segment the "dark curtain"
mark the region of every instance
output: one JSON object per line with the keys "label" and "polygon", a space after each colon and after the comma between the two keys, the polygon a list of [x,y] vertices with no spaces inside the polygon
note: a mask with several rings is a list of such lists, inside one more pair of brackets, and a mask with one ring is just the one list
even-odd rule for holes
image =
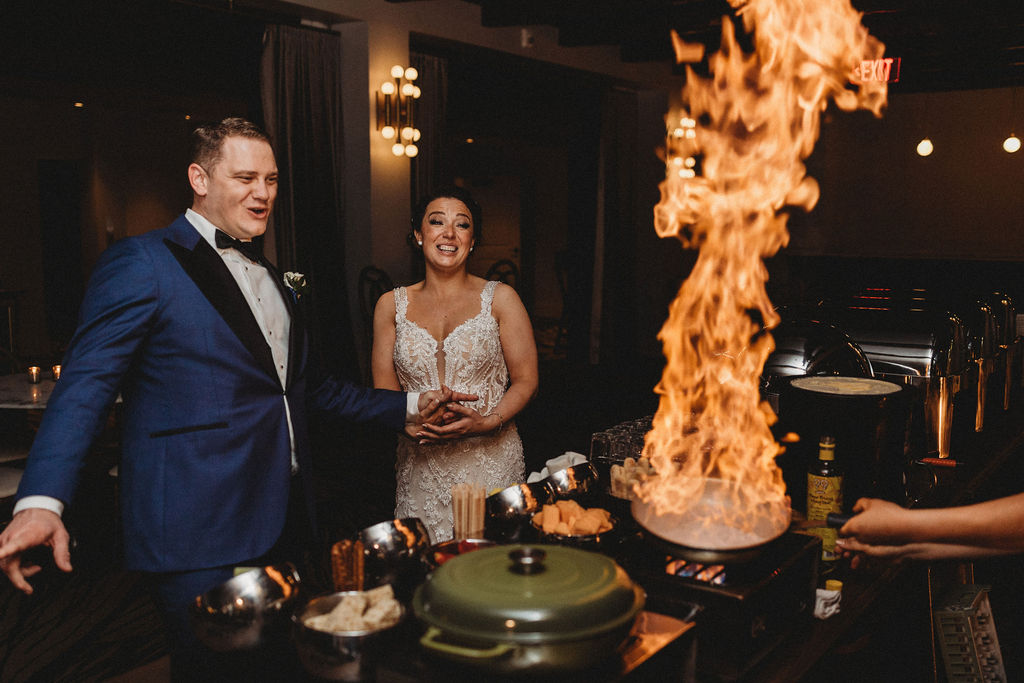
{"label": "dark curtain", "polygon": [[280,176],[279,194],[274,215],[274,230],[277,264],[281,270],[305,273],[311,289],[303,304],[313,349],[326,370],[352,377],[358,377],[358,364],[346,289],[346,251],[345,247],[342,113],[341,38],[334,33],[276,25],[266,30],[260,73],[264,122],[274,142]]}
{"label": "dark curtain", "polygon": [[417,103],[416,114],[416,124],[422,135],[418,144],[420,151],[412,165],[412,199],[413,205],[421,197],[439,186],[450,184],[452,180],[453,170],[447,160],[451,158],[447,152],[446,110],[448,83],[448,63],[446,58],[410,51],[410,63],[419,73],[418,81],[422,94]]}

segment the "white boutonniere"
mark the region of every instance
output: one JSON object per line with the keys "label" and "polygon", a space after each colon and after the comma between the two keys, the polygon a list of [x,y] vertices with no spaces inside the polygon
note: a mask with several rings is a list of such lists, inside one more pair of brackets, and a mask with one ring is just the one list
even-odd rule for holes
{"label": "white boutonniere", "polygon": [[309,290],[309,284],[304,274],[296,272],[284,272],[284,281],[287,287],[295,294],[296,299],[306,295]]}

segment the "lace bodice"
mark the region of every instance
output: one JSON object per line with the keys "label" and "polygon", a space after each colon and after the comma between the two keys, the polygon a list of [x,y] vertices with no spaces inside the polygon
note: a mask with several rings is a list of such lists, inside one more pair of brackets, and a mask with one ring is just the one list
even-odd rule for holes
{"label": "lace bodice", "polygon": [[[497,281],[490,281],[483,287],[480,312],[453,329],[441,343],[422,327],[407,318],[408,296],[406,288],[395,288],[396,318],[396,335],[393,358],[400,385],[405,391],[423,391],[440,388],[442,382],[454,390],[478,395],[478,400],[468,404],[482,415],[490,414],[501,401],[510,379],[500,342],[499,326],[491,311]],[[418,517],[428,526],[435,543],[452,538],[451,487],[458,483],[472,483],[490,490],[509,486],[524,481],[524,463],[522,447],[514,422],[507,422],[498,433],[471,437],[421,446],[409,439],[400,438],[396,456],[396,517]]]}
{"label": "lace bodice", "polygon": [[404,391],[423,391],[441,388],[440,367],[444,368],[444,384],[454,390],[478,394],[479,399],[470,405],[483,415],[490,413],[503,396],[509,377],[498,334],[498,323],[490,311],[498,281],[488,281],[481,293],[481,310],[477,315],[461,323],[440,344],[426,329],[407,319],[408,297],[405,287],[395,289],[396,315],[396,339],[393,357],[399,381]]}

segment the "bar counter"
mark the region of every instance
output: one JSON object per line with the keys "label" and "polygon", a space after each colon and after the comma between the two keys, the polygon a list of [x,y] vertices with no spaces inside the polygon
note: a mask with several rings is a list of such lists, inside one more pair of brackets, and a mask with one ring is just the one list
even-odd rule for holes
{"label": "bar counter", "polygon": [[[678,680],[704,683],[726,680],[803,683],[874,680],[945,681],[941,656],[934,648],[931,636],[931,609],[933,599],[954,583],[971,581],[972,564],[950,563],[879,565],[856,571],[839,565],[826,575],[843,581],[840,613],[823,620],[813,618],[807,610],[794,621],[782,638],[737,678],[707,674],[707,666],[700,668],[704,625],[699,614],[692,628],[682,629],[674,640],[625,677],[616,671],[589,672],[582,680]],[[935,469],[937,479],[933,494],[919,504],[925,507],[971,503],[1019,491],[1024,461],[1024,403],[1018,390],[1008,412],[992,411],[983,433],[955,432],[952,453],[959,466]],[[401,639],[377,672],[378,683],[402,683],[419,680],[442,680],[450,670],[425,663],[419,645],[419,624],[411,614],[402,628]],[[679,617],[652,592],[645,609],[652,613]],[[68,583],[86,582],[78,565],[79,574],[57,578],[65,588],[50,598],[71,594]],[[11,595],[9,608],[24,603],[21,597]],[[1000,629],[1004,645],[1015,641]],[[993,610],[1002,602],[993,590]],[[643,587],[646,579],[637,575],[634,579]],[[148,632],[156,628],[147,615]],[[124,599],[125,587],[122,583],[118,598]],[[146,636],[146,647],[153,647],[152,638]],[[1017,585],[1009,585],[1009,591],[1016,595]],[[997,626],[1008,626],[997,616]]]}
{"label": "bar counter", "polygon": [[[749,681],[788,683],[796,681],[844,680],[835,669],[841,660],[849,660],[850,650],[875,635],[871,630],[884,624],[898,639],[898,644],[875,643],[878,656],[891,658],[897,649],[906,660],[899,664],[901,680],[946,681],[942,657],[931,637],[932,625],[931,609],[936,599],[956,584],[971,582],[974,571],[973,563],[946,561],[897,565],[879,562],[859,571],[839,566],[828,576],[843,580],[841,611],[826,620],[815,619],[798,624],[784,642],[761,661],[748,675]],[[976,503],[1023,490],[1018,474],[1024,454],[1024,403],[1018,390],[1008,411],[989,411],[983,432],[955,431],[951,458],[959,464],[952,468],[935,467],[936,489],[915,507],[941,507]],[[871,673],[862,671],[855,680],[871,680]]]}

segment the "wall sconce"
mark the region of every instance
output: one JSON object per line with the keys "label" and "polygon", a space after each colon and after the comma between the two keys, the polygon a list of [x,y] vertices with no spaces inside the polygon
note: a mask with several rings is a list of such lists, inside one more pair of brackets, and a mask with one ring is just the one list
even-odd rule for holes
{"label": "wall sconce", "polygon": [[696,141],[696,121],[687,115],[681,115],[677,122],[673,120],[667,120],[666,158],[667,173],[673,173],[683,179],[695,178],[700,172],[698,165]]}
{"label": "wall sconce", "polygon": [[412,67],[406,68],[396,64],[391,70],[392,81],[384,81],[377,92],[377,129],[386,140],[393,140],[392,153],[396,156],[416,157],[419,150],[415,143],[419,141],[422,133],[415,126],[415,103],[421,94],[420,88],[413,83],[418,77],[418,71]]}

